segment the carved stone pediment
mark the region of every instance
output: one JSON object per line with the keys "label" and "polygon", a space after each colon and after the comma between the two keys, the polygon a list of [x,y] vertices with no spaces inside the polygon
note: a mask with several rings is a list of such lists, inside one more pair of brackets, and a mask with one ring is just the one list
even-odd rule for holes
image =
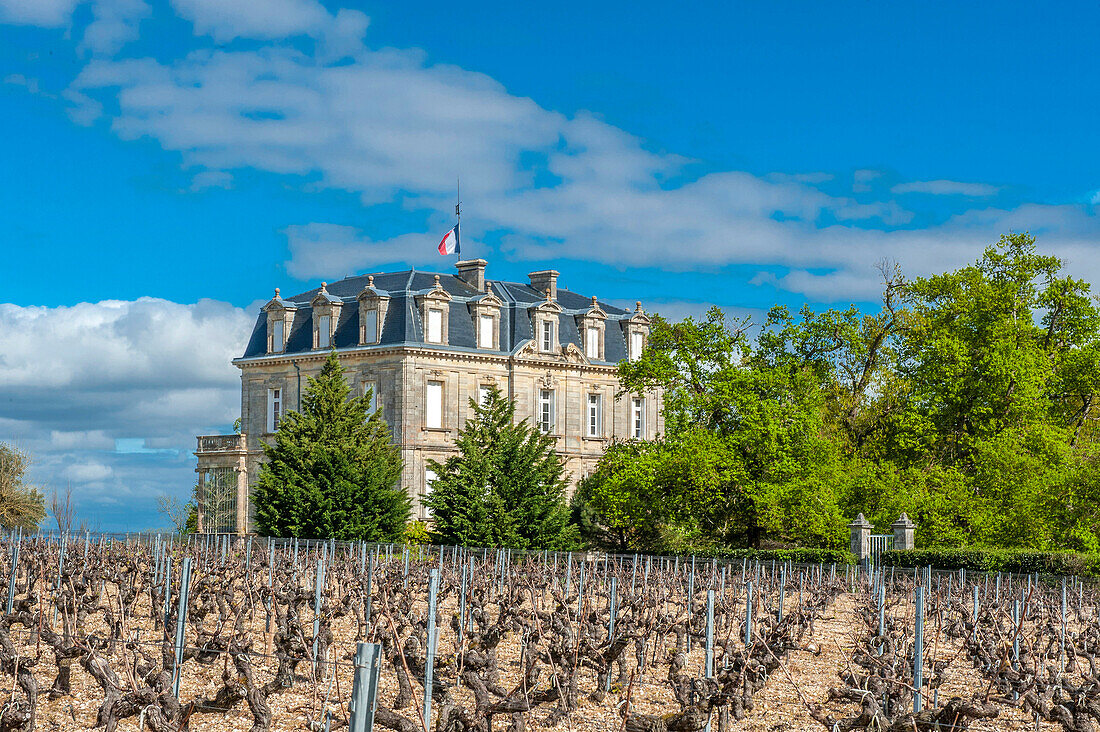
{"label": "carved stone pediment", "polygon": [[589,364],[590,362],[581,349],[572,343],[568,343],[562,348],[565,359],[569,363],[585,365]]}

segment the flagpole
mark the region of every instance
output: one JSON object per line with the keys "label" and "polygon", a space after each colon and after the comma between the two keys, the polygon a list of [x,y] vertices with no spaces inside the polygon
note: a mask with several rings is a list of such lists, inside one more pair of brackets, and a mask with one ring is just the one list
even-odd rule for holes
{"label": "flagpole", "polygon": [[[459,241],[461,236],[460,232],[461,212],[460,205],[461,207],[460,188],[460,176],[456,176],[456,204],[455,208],[456,218],[456,228],[458,231]],[[461,253],[459,253],[459,257],[461,257]]]}

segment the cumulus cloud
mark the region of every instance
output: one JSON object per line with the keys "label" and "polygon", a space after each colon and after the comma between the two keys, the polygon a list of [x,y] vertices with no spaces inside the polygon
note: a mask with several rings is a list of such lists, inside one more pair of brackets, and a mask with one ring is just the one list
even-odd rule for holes
{"label": "cumulus cloud", "polygon": [[[183,155],[184,164],[210,173],[195,180],[195,187],[226,182],[234,169],[251,168],[297,177],[305,187],[356,191],[366,203],[398,201],[428,222],[418,230],[388,239],[333,221],[288,222],[289,272],[300,279],[335,277],[383,264],[423,262],[450,206],[454,177],[461,172],[467,205],[464,229],[469,238],[493,237],[507,256],[523,259],[575,258],[624,266],[644,265],[678,269],[735,264],[777,265],[794,270],[771,281],[777,287],[838,299],[870,297],[878,285],[874,263],[886,256],[921,274],[925,262],[969,261],[1020,212],[991,209],[979,220],[956,220],[914,231],[907,228],[914,215],[896,201],[831,195],[818,188],[829,176],[820,173],[761,176],[725,170],[695,177],[686,174],[690,160],[649,149],[644,141],[585,112],[568,117],[513,94],[488,76],[430,62],[418,50],[370,50],[361,44],[352,63],[333,64],[295,48],[275,46],[244,50],[201,50],[171,62],[148,59],[95,59],[85,67],[68,90],[94,101],[114,91],[111,127],[124,139],[150,138]],[[1044,244],[1063,245],[1064,222],[1079,213],[1067,208],[1046,210],[1052,218],[1030,217],[1049,237]],[[902,190],[979,190],[944,181],[902,184]],[[853,188],[865,192],[884,175],[878,170],[856,170]],[[1077,223],[1079,229],[1097,231],[1095,219]],[[193,15],[210,8],[200,3],[190,6]]]}
{"label": "cumulus cloud", "polygon": [[998,186],[982,183],[968,183],[941,179],[928,181],[913,181],[895,185],[891,188],[891,192],[896,194],[919,193],[934,195],[956,195],[972,197],[987,197],[995,195],[1001,190]]}
{"label": "cumulus cloud", "polygon": [[[225,303],[206,300],[190,305],[143,297],[134,301],[107,301],[60,307],[0,305],[0,441],[16,443],[34,455],[33,477],[48,489],[70,485],[85,513],[92,513],[106,501],[129,500],[148,526],[158,523],[153,504],[156,494],[167,492],[186,497],[194,482],[193,465],[194,435],[226,429],[240,412],[240,373],[229,362],[243,350],[254,316]],[[136,438],[164,448],[158,451],[119,451],[120,441]]]}
{"label": "cumulus cloud", "polygon": [[51,27],[67,25],[70,21],[74,8],[81,0],[0,0],[0,22]]}
{"label": "cumulus cloud", "polygon": [[85,50],[101,54],[115,54],[127,43],[138,38],[140,22],[151,15],[151,8],[145,0],[95,0],[92,6],[93,20],[85,29],[81,46]]}

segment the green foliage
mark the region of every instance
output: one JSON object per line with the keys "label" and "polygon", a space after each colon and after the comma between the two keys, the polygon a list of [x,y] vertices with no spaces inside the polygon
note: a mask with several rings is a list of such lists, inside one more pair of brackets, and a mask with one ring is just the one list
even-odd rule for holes
{"label": "green foliage", "polygon": [[788,561],[803,564],[829,564],[848,565],[857,563],[857,558],[848,551],[832,549],[799,548],[769,550],[747,549],[732,550],[721,553],[719,557],[728,562],[744,559],[751,561],[770,562],[770,561],[783,562]]}
{"label": "green foliage", "polygon": [[971,266],[908,282],[897,269],[883,268],[884,290],[878,311],[771,309],[754,343],[745,336],[746,321],[728,323],[717,308],[702,319],[671,323],[657,316],[644,354],[619,368],[625,392],[663,388],[666,434],[656,441],[613,446],[573,499],[573,515],[588,542],[614,550],[713,552],[723,547],[757,547],[773,543],[840,548],[846,540],[843,524],[861,512],[883,532],[903,510],[918,524],[918,546],[995,546],[1100,551],[1100,317],[1089,284],[1068,276],[1060,259],[1039,253],[1027,233],[1006,235]]}
{"label": "green foliage", "polygon": [[577,527],[571,524],[565,494],[567,482],[561,461],[554,451],[554,438],[542,434],[525,421],[514,423],[515,405],[492,386],[484,406],[470,400],[472,413],[456,439],[457,452],[443,463],[429,461],[429,467],[437,476],[423,502],[432,511],[435,537],[440,544],[569,550],[577,547],[579,536]]}
{"label": "green foliage", "polygon": [[406,526],[401,539],[402,543],[409,545],[427,545],[431,543],[431,536],[427,525],[424,521],[414,520],[409,522]]}
{"label": "green foliage", "polygon": [[951,570],[963,569],[989,572],[1034,573],[1060,575],[1100,576],[1100,553],[1085,553],[1068,551],[1046,552],[1023,550],[982,548],[961,549],[921,549],[906,551],[888,551],[881,554],[881,564],[885,566],[908,567],[920,567],[931,566],[936,569]]}
{"label": "green foliage", "polygon": [[36,530],[46,516],[45,496],[41,491],[25,482],[25,475],[29,462],[29,457],[25,452],[11,445],[0,442],[0,529],[7,530],[20,529],[27,533]]}
{"label": "green foliage", "polygon": [[279,425],[274,444],[263,446],[268,462],[264,464],[253,493],[258,533],[268,536],[354,540],[391,541],[401,538],[410,514],[410,500],[399,482],[403,466],[398,448],[391,443],[389,431],[377,411],[368,415],[370,395],[349,398],[349,390],[334,352],[330,354],[319,376],[310,379],[302,399],[302,412],[289,411]]}

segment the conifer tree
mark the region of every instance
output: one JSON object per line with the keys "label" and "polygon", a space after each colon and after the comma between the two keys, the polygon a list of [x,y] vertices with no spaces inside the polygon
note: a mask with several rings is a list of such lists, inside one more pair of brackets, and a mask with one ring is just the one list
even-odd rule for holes
{"label": "conifer tree", "polygon": [[263,446],[267,458],[252,494],[258,533],[268,536],[386,541],[399,538],[410,515],[410,500],[399,482],[403,465],[398,448],[390,442],[390,432],[377,411],[369,413],[370,395],[349,398],[349,389],[334,351],[317,377],[309,379],[302,400],[301,412],[289,411],[279,424],[274,444]]}
{"label": "conifer tree", "polygon": [[482,406],[471,400],[473,413],[459,433],[456,443],[459,452],[442,463],[429,460],[429,467],[437,476],[424,500],[433,515],[436,540],[446,544],[524,548],[570,549],[577,545],[579,534],[576,526],[571,525],[565,497],[566,481],[563,465],[553,449],[553,438],[542,434],[525,420],[514,424],[515,404],[502,396],[494,385]]}

